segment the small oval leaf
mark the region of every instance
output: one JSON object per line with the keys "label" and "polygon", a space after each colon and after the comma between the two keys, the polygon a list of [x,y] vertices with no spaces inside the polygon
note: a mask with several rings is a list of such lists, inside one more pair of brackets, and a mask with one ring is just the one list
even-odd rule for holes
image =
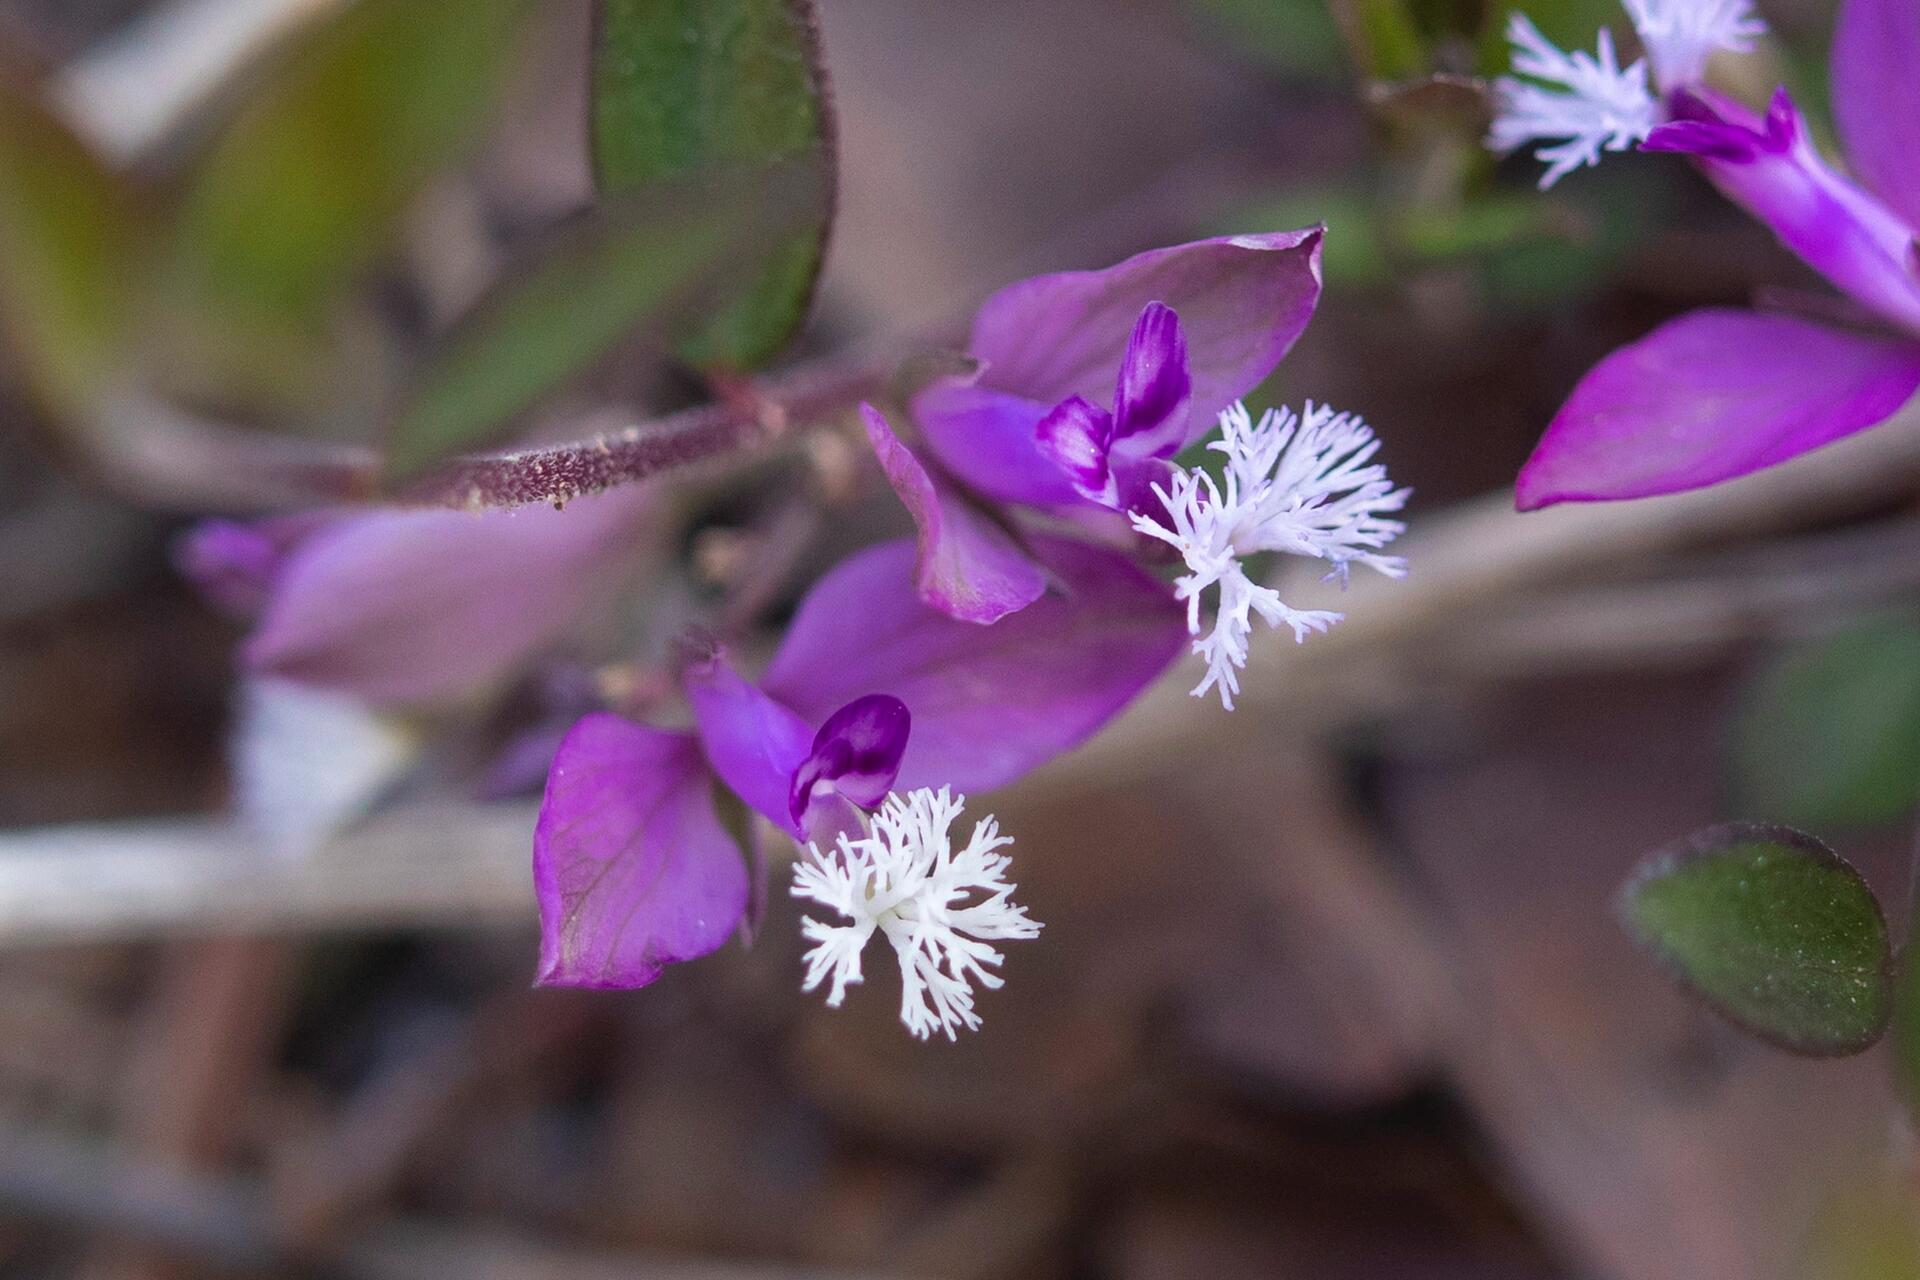
{"label": "small oval leaf", "polygon": [[1857,1053],[1876,1041],[1887,1026],[1892,1004],[1892,959],[1888,933],[1878,901],[1857,872],[1816,838],[1785,827],[1735,823],[1711,827],[1645,859],[1621,894],[1618,910],[1630,933],[1692,992],[1730,1021],[1782,1049],[1812,1057]]}
{"label": "small oval leaf", "polygon": [[681,342],[681,355],[700,367],[746,369],[773,356],[800,327],[810,303],[831,222],[834,181],[834,133],[825,72],[819,56],[816,15],[810,0],[600,0],[592,66],[591,146],[596,178],[603,195],[641,191],[661,180],[746,164],[780,164],[808,171],[820,197],[807,224],[789,232],[763,262],[758,277],[742,282],[735,296]]}
{"label": "small oval leaf", "polygon": [[1920,798],[1920,621],[1906,615],[1874,618],[1789,653],[1759,674],[1745,691],[1733,727],[1730,757],[1730,801],[1742,816],[1817,828],[1862,826],[1894,820],[1909,812]]}

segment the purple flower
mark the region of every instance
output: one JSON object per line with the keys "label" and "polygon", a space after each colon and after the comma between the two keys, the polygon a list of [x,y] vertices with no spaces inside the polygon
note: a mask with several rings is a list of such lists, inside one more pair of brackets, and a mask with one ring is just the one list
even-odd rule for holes
{"label": "purple flower", "polygon": [[[1783,314],[1715,308],[1690,312],[1607,357],[1582,380],[1551,424],[1515,484],[1517,505],[1524,511],[1563,501],[1642,497],[1706,486],[1770,466],[1887,419],[1920,388],[1920,83],[1920,10],[1908,0],[1844,0],[1834,47],[1832,77],[1837,120],[1864,186],[1835,171],[1818,153],[1791,98],[1781,89],[1762,116],[1700,84],[1698,55],[1686,75],[1659,78],[1664,97],[1634,129],[1644,149],[1689,154],[1720,190],[1774,230],[1784,243],[1860,306],[1863,324],[1846,327]],[[1745,7],[1726,0],[1669,0],[1659,11],[1669,28],[1690,35],[1690,49],[1739,46]],[[1505,136],[1525,133],[1510,115]]]}
{"label": "purple flower", "polygon": [[[543,930],[540,982],[553,985],[638,986],[654,980],[663,964],[708,953],[723,943],[746,914],[748,873],[713,808],[716,781],[789,835],[829,847],[842,838],[866,849],[862,815],[888,798],[938,787],[977,791],[1001,786],[1084,740],[1128,704],[1177,654],[1183,632],[1180,608],[1168,590],[1115,552],[1055,538],[1034,538],[1028,545],[1051,587],[1027,608],[989,628],[958,621],[918,600],[913,588],[916,547],[906,542],[883,544],[852,556],[814,585],[758,684],[745,681],[718,650],[697,655],[681,673],[696,727],[676,734],[600,714],[583,719],[560,746],[543,803],[534,854]],[[902,812],[932,812],[925,801],[901,798]],[[955,1025],[939,1015],[919,1026]]]}
{"label": "purple flower", "polygon": [[1319,228],[1294,232],[1215,238],[1143,253],[1104,270],[1043,275],[1008,286],[987,300],[975,317],[969,347],[973,372],[939,380],[916,395],[910,409],[930,460],[910,452],[877,410],[867,409],[869,435],[885,471],[920,528],[917,584],[926,602],[962,620],[989,624],[1037,599],[1042,581],[1015,531],[967,497],[1067,514],[1121,536],[1126,524],[1108,513],[1155,507],[1151,486],[1172,481],[1171,457],[1212,430],[1219,414],[1263,381],[1302,333],[1319,298]]}
{"label": "purple flower", "polygon": [[218,606],[256,619],[241,656],[247,672],[346,693],[378,706],[414,705],[455,697],[509,673],[573,624],[627,560],[654,505],[651,488],[632,487],[576,500],[561,511],[542,506],[474,513],[434,510],[307,513],[244,525],[219,520],[204,524],[184,538],[177,557],[183,571]]}

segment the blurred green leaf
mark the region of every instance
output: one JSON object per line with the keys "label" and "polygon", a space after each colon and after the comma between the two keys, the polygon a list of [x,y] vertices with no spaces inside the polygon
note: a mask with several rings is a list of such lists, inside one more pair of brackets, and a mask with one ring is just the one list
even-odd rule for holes
{"label": "blurred green leaf", "polygon": [[1854,827],[1895,820],[1912,809],[1920,794],[1920,620],[1904,616],[1878,617],[1789,652],[1759,673],[1742,694],[1731,737],[1729,799],[1739,815],[1814,827]]}
{"label": "blurred green leaf", "polygon": [[1488,76],[1506,74],[1510,72],[1510,47],[1504,34],[1512,12],[1524,12],[1549,40],[1565,50],[1594,50],[1600,29],[1611,26],[1622,50],[1632,49],[1636,42],[1618,0],[1511,0],[1483,8],[1483,24],[1475,48],[1475,71]]}
{"label": "blurred green leaf", "polygon": [[1826,1057],[1858,1052],[1872,1044],[1886,1027],[1892,1006],[1892,958],[1886,925],[1876,898],[1854,869],[1815,838],[1785,827],[1731,824],[1710,828],[1646,859],[1622,891],[1618,909],[1627,928],[1647,950],[1714,1010],[1755,1035],[1794,1053]]}
{"label": "blurred green leaf", "polygon": [[1913,1280],[1920,1275],[1920,1214],[1911,1191],[1896,1180],[1861,1178],[1846,1185],[1824,1205],[1811,1226],[1800,1266],[1792,1273],[1803,1280]]}
{"label": "blurred green leaf", "polygon": [[1482,255],[1505,249],[1528,237],[1541,235],[1545,220],[1542,202],[1530,195],[1497,191],[1468,196],[1454,206],[1410,208],[1400,219],[1394,231],[1409,253],[1424,259],[1441,260]]}
{"label": "blurred green leaf", "polygon": [[665,351],[707,321],[716,297],[735,296],[742,281],[760,278],[768,256],[815,214],[814,189],[805,174],[791,169],[757,170],[657,186],[643,194],[604,202],[555,239],[553,246],[504,280],[444,337],[408,391],[390,427],[387,470],[391,477],[404,477],[446,455],[490,441],[564,379],[583,372],[624,343]]}
{"label": "blurred green leaf", "polygon": [[25,85],[0,77],[0,325],[19,354],[34,393],[51,412],[68,419],[85,412],[109,381],[121,356],[138,241],[134,203],[116,175],[42,105]]}
{"label": "blurred green leaf", "polygon": [[600,0],[594,45],[591,118],[593,163],[603,195],[636,192],[667,178],[724,166],[779,163],[809,170],[822,195],[808,224],[793,231],[765,258],[762,273],[683,342],[681,354],[699,367],[750,368],[769,359],[798,331],[809,306],[830,229],[834,175],[833,127],[812,4],[805,0]]}
{"label": "blurred green leaf", "polygon": [[361,0],[301,31],[261,72],[261,86],[240,104],[192,175],[183,194],[166,282],[184,321],[163,334],[162,356],[207,362],[214,377],[267,383],[298,376],[323,340],[327,316],[355,274],[385,245],[404,206],[472,140],[494,100],[529,0]]}
{"label": "blurred green leaf", "polygon": [[1405,0],[1331,0],[1337,19],[1353,32],[1349,37],[1360,56],[1362,73],[1369,80],[1399,80],[1417,77],[1431,68],[1432,58],[1420,29]]}
{"label": "blurred green leaf", "polygon": [[[1890,1034],[1896,1083],[1910,1124],[1920,1130],[1920,948],[1915,947],[1914,923],[1920,920],[1920,900],[1909,907],[1914,915],[1910,918],[1907,940],[1899,959]],[[1919,1267],[1913,1274],[1920,1275]]]}
{"label": "blurred green leaf", "polygon": [[1235,203],[1209,222],[1208,229],[1213,234],[1233,234],[1296,229],[1324,222],[1328,231],[1322,243],[1322,274],[1329,287],[1372,287],[1390,282],[1394,275],[1378,205],[1371,193],[1342,187],[1291,189],[1285,193]]}
{"label": "blurred green leaf", "polygon": [[1195,10],[1224,34],[1238,55],[1292,77],[1320,81],[1349,79],[1353,69],[1326,0],[1190,0]]}

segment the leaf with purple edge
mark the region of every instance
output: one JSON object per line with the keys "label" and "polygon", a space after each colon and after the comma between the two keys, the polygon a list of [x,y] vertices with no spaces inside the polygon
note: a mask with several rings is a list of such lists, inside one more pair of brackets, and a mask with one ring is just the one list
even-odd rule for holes
{"label": "leaf with purple edge", "polygon": [[1892,1011],[1892,953],[1884,917],[1874,894],[1852,866],[1812,836],[1786,827],[1733,823],[1705,829],[1643,861],[1620,894],[1619,913],[1630,934],[1693,994],[1729,1021],[1783,1050],[1807,1056],[1840,1056],[1861,1052],[1882,1036]]}
{"label": "leaf with purple edge", "polygon": [[596,178],[602,194],[639,193],[660,182],[723,166],[776,163],[805,170],[818,198],[804,223],[783,232],[736,294],[682,341],[680,353],[698,366],[738,369],[758,366],[784,346],[804,321],[821,265],[832,218],[835,179],[834,119],[818,39],[818,19],[810,0],[599,0],[593,46],[590,142]]}

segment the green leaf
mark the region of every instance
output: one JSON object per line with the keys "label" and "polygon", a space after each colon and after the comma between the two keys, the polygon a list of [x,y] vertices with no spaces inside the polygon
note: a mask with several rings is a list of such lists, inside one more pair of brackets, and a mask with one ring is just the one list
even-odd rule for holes
{"label": "green leaf", "polygon": [[1892,1008],[1892,959],[1886,926],[1877,899],[1855,870],[1817,839],[1786,827],[1728,824],[1707,829],[1643,862],[1622,892],[1618,909],[1629,931],[1688,988],[1717,1012],[1757,1036],[1791,1052],[1815,1056],[1849,1055],[1870,1046],[1885,1029]]}
{"label": "green leaf", "polygon": [[355,277],[389,241],[395,221],[414,196],[474,138],[496,96],[529,0],[359,0],[299,34],[261,73],[263,86],[242,102],[190,176],[182,198],[166,283],[184,320],[162,335],[161,357],[206,364],[210,379],[270,384],[300,378],[323,345],[328,315]]}
{"label": "green leaf", "polygon": [[715,297],[731,296],[741,280],[759,278],[768,254],[812,214],[812,187],[795,170],[751,171],[656,188],[643,195],[601,204],[559,235],[553,245],[500,283],[442,339],[403,398],[390,428],[387,469],[390,479],[411,475],[436,460],[496,437],[559,383],[592,367],[617,347],[629,344],[663,352],[710,315]]}
{"label": "green leaf", "polygon": [[834,176],[833,125],[813,6],[808,0],[600,0],[592,72],[591,144],[597,181],[603,194],[638,192],[664,179],[745,164],[784,164],[809,172],[820,193],[813,215],[766,256],[758,279],[743,280],[740,293],[683,342],[681,355],[700,367],[745,369],[765,362],[787,342],[803,323],[824,254],[831,219]]}
{"label": "green leaf", "polygon": [[1813,827],[1855,827],[1894,820],[1909,812],[1920,797],[1920,622],[1906,615],[1877,617],[1788,653],[1761,672],[1743,693],[1733,726],[1729,764],[1731,801],[1740,815]]}
{"label": "green leaf", "polygon": [[139,235],[133,201],[117,177],[22,85],[0,77],[0,326],[18,353],[35,395],[53,414],[70,419],[85,413],[112,377],[121,358]]}
{"label": "green leaf", "polygon": [[1325,0],[1189,0],[1193,7],[1231,42],[1233,53],[1293,77],[1322,82],[1346,79],[1352,74],[1338,30]]}

